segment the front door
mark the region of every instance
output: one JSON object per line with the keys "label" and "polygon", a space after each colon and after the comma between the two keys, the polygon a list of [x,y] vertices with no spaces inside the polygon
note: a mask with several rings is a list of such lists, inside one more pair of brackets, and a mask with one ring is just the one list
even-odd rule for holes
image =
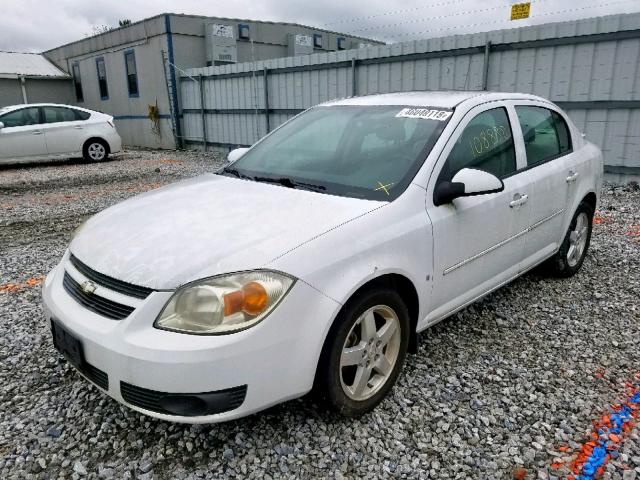
{"label": "front door", "polygon": [[24,160],[33,158],[44,157],[47,155],[47,150],[45,138],[40,120],[40,111],[39,107],[28,107],[12,111],[0,116],[0,121],[5,125],[0,130],[0,160]]}
{"label": "front door", "polygon": [[[427,206],[433,227],[434,261],[432,303],[427,322],[432,323],[446,316],[517,275],[525,250],[525,235],[529,217],[530,184],[524,175],[517,173],[521,155],[517,155],[512,127],[513,117],[501,101],[472,109],[459,125],[437,163],[427,191]],[[486,171],[495,175],[504,182],[504,191],[497,193],[458,198],[449,204],[434,207],[431,193],[439,181],[450,180],[461,168],[472,168]]]}

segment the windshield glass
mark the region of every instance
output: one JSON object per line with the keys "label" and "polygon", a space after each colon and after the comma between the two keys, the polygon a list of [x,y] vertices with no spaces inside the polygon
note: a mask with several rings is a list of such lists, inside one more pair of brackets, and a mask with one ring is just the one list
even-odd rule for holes
{"label": "windshield glass", "polygon": [[421,166],[450,117],[452,111],[426,107],[422,108],[398,106],[332,106],[314,108],[302,114],[280,128],[256,145],[237,161],[224,169],[222,173],[252,180],[279,183],[287,187],[308,189],[330,194],[385,201],[393,200],[405,190]]}

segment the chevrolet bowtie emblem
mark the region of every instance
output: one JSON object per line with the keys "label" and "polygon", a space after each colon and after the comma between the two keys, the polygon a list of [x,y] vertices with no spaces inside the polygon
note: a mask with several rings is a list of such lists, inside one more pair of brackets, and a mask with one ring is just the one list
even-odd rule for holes
{"label": "chevrolet bowtie emblem", "polygon": [[96,291],[97,287],[93,282],[89,281],[86,281],[81,284],[81,287],[82,291],[88,294],[92,294]]}

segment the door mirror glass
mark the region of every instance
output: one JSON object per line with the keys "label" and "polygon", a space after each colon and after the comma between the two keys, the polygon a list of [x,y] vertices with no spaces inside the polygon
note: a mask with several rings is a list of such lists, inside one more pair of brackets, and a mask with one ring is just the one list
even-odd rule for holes
{"label": "door mirror glass", "polygon": [[228,159],[229,163],[232,163],[236,161],[242,157],[249,149],[250,148],[239,148],[232,150],[228,155]]}
{"label": "door mirror glass", "polygon": [[443,181],[438,184],[434,192],[434,205],[438,206],[452,202],[455,198],[496,193],[504,190],[504,184],[499,178],[492,174],[481,170],[468,168],[464,168],[457,172],[451,181]]}

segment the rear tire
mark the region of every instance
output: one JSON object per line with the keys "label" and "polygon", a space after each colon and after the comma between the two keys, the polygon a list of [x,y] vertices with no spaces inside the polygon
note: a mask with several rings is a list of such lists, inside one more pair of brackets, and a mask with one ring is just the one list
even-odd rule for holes
{"label": "rear tire", "polygon": [[544,264],[548,272],[554,276],[567,278],[577,273],[580,269],[584,261],[590,242],[592,230],[592,221],[594,213],[591,205],[583,201],[579,205],[572,219],[567,232],[560,247],[559,251]]}
{"label": "rear tire", "polygon": [[109,153],[109,147],[107,143],[103,140],[99,139],[93,139],[86,142],[83,148],[83,157],[85,161],[90,162],[101,162],[107,160]]}
{"label": "rear tire", "polygon": [[410,325],[408,309],[400,297],[395,291],[385,288],[376,288],[360,294],[347,303],[329,332],[323,348],[318,368],[314,389],[317,396],[321,397],[330,408],[347,417],[356,417],[370,411],[380,403],[394,385],[401,370],[406,356],[410,334]]}

